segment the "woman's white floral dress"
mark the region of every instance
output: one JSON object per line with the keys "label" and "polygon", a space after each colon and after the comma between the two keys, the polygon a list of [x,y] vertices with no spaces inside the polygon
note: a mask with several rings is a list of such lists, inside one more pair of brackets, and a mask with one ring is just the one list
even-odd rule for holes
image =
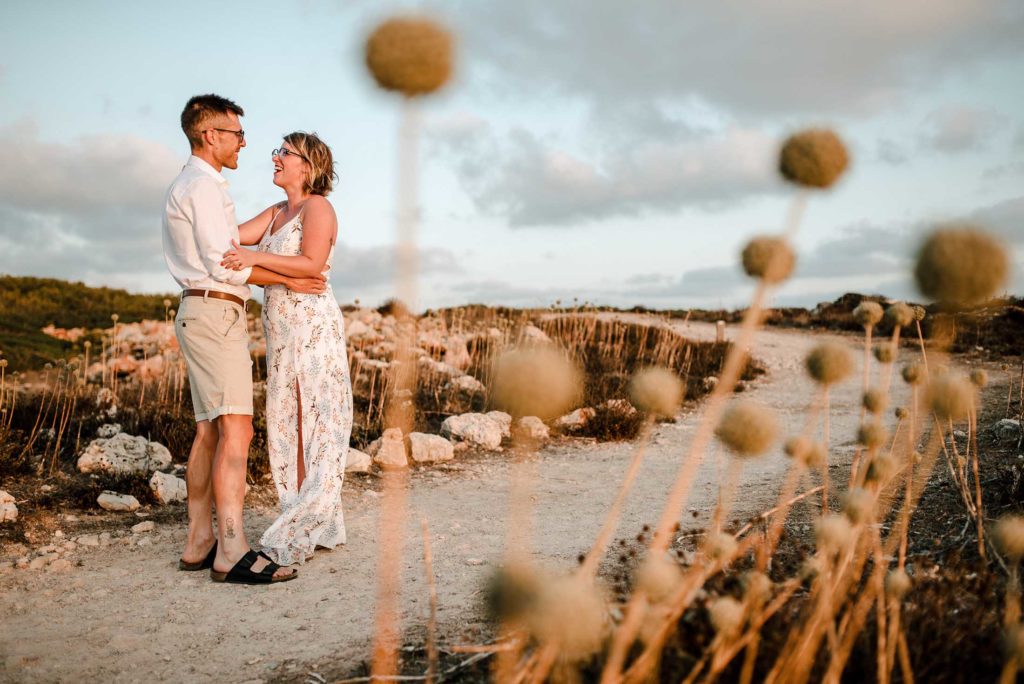
{"label": "woman's white floral dress", "polygon": [[[306,562],[317,546],[331,548],[346,541],[341,492],[352,425],[352,394],[342,314],[329,285],[321,295],[296,294],[282,285],[266,285],[262,318],[267,342],[266,416],[270,465],[280,500],[281,514],[260,539],[266,553],[281,565]],[[302,212],[272,233],[269,227],[258,245],[259,251],[291,256],[301,254]],[[298,409],[296,382],[300,390],[305,478],[297,489]],[[329,277],[334,251],[333,244],[325,266],[325,276]]]}

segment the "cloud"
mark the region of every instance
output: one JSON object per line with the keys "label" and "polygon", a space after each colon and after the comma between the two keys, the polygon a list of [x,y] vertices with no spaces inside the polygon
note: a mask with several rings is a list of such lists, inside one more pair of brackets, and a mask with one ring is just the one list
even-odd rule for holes
{"label": "cloud", "polygon": [[112,135],[84,137],[68,144],[42,141],[33,122],[21,122],[0,128],[0,139],[5,140],[6,161],[0,168],[0,271],[14,274],[41,275],[101,282],[132,280],[133,275],[142,280],[163,268],[159,228],[164,192],[182,163],[168,147],[138,137]]}
{"label": "cloud", "polygon": [[975,223],[999,237],[1011,248],[1024,248],[1024,196],[1003,201],[978,210],[969,215],[967,219]]}
{"label": "cloud", "polygon": [[883,0],[855,3],[823,3],[810,0],[701,0],[683,4],[662,0],[636,4],[614,0],[569,0],[553,3],[537,0],[467,0],[436,5],[458,27],[473,79],[479,79],[512,96],[560,94],[578,98],[604,109],[621,102],[640,102],[650,107],[694,98],[737,116],[846,115],[858,111],[876,111],[900,90],[936,80],[936,75],[1021,49],[1024,13],[1012,0],[904,0],[896,4]]}
{"label": "cloud", "polygon": [[18,209],[56,214],[74,214],[94,216],[108,212],[112,206],[123,212],[152,211],[154,207],[161,207],[164,193],[183,163],[180,156],[164,145],[138,137],[125,135],[104,135],[83,137],[71,143],[51,143],[40,140],[37,126],[31,121],[0,127],[0,139],[4,140],[5,162],[0,168],[0,204]]}
{"label": "cloud", "polygon": [[[489,101],[536,102],[553,109],[546,129],[498,128],[464,115],[427,133],[451,158],[455,173],[478,211],[504,219],[512,226],[561,226],[676,211],[683,208],[715,209],[777,190],[773,158],[779,138],[797,122],[846,121],[897,106],[902,100],[984,60],[1021,53],[1024,11],[1009,0],[908,0],[904,2],[820,3],[809,0],[701,0],[683,4],[662,0],[637,4],[611,0],[568,0],[564,2],[477,0],[433,5],[457,29],[465,72],[460,76],[470,91],[489,94]],[[968,126],[936,116],[933,143],[947,147],[970,144],[985,132],[980,115]],[[883,140],[875,155],[887,164],[904,163],[908,151]]]}
{"label": "cloud", "polygon": [[519,128],[502,137],[485,124],[466,122],[462,125],[438,126],[430,134],[436,148],[451,155],[455,172],[477,209],[488,214],[505,218],[511,226],[565,226],[621,216],[635,216],[676,210],[687,205],[713,210],[733,206],[746,198],[782,189],[774,169],[777,142],[771,137],[755,130],[732,128],[720,134],[702,135],[687,132],[674,139],[639,141],[636,145],[611,147],[590,160]]}
{"label": "cloud", "polygon": [[903,146],[891,139],[882,139],[877,142],[876,153],[876,159],[883,163],[894,166],[898,166],[906,164],[909,160],[909,156]]}
{"label": "cloud", "polygon": [[[331,271],[331,281],[333,289],[357,292],[361,289],[394,284],[396,276],[396,251],[394,246],[381,246],[361,248],[351,248],[339,243],[335,250],[335,255]],[[420,275],[424,276],[438,273],[457,274],[463,270],[458,259],[454,253],[448,250],[439,248],[420,248],[417,253],[417,270]]]}
{"label": "cloud", "polygon": [[997,130],[1003,119],[996,113],[967,106],[950,106],[935,110],[927,116],[923,122],[924,129],[923,142],[926,146],[942,152],[955,153],[970,151],[983,147]]}
{"label": "cloud", "polygon": [[[783,285],[778,302],[807,302],[827,299],[832,292],[865,291],[903,298],[916,296],[911,275],[914,254],[924,235],[944,223],[965,221],[979,225],[1003,241],[1013,254],[1024,249],[1024,196],[999,202],[959,217],[950,217],[951,221],[922,221],[906,224],[881,226],[865,223],[844,227],[834,237],[798,253],[797,265],[792,279]],[[667,282],[661,275],[635,275],[626,282],[625,294],[647,301],[663,299],[706,303],[710,301],[737,302],[745,300],[752,288],[750,279],[744,275],[738,261],[733,264],[692,269]],[[1024,274],[1017,272],[1009,290],[1020,292],[1024,282]]]}

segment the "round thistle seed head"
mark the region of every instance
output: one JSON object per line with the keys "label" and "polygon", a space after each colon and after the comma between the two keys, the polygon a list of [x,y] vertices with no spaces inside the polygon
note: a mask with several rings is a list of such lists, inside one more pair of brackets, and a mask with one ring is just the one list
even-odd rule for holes
{"label": "round thistle seed head", "polygon": [[874,356],[880,363],[887,364],[892,363],[894,359],[894,352],[892,348],[889,344],[879,344],[874,347]]}
{"label": "round thistle seed head", "polygon": [[926,296],[937,300],[970,304],[986,300],[994,295],[1006,282],[1009,271],[1008,257],[1002,244],[986,232],[974,226],[966,225],[953,225],[935,231],[924,242],[918,253],[914,274],[920,291]]}
{"label": "round thistle seed head", "polygon": [[8,360],[6,359],[0,359],[0,368],[6,368],[8,365]]}
{"label": "round thistle seed head", "polygon": [[867,411],[873,414],[879,414],[884,411],[887,405],[887,398],[880,389],[872,388],[865,392],[862,398],[862,404]]}
{"label": "round thistle seed head", "polygon": [[165,308],[166,309],[170,307],[172,303],[170,299],[165,298],[163,301],[163,304]]}
{"label": "round thistle seed head", "polygon": [[807,558],[802,562],[799,571],[799,575],[802,580],[807,581],[812,580],[824,570],[826,564],[822,557],[816,555]]}
{"label": "round thistle seed head", "polygon": [[804,467],[813,468],[820,468],[824,462],[826,457],[824,446],[822,443],[813,441],[809,438],[804,436],[795,436],[786,441],[784,448],[785,453],[792,458],[793,458]]}
{"label": "round thistle seed head", "polygon": [[833,131],[825,129],[809,129],[790,136],[783,144],[779,160],[779,171],[785,179],[798,185],[822,189],[831,187],[848,166],[848,155],[844,144]]}
{"label": "round thistle seed head", "polygon": [[1024,517],[1017,515],[1005,515],[996,522],[993,531],[993,540],[1001,553],[1014,562],[1019,562],[1024,556]]}
{"label": "round thistle seed head", "polygon": [[885,592],[891,597],[900,599],[910,591],[912,583],[910,578],[904,570],[898,568],[889,572],[885,580]]}
{"label": "round thistle seed head", "polygon": [[914,322],[915,318],[913,309],[905,303],[901,302],[896,302],[888,307],[885,312],[885,318],[890,325],[904,327],[909,325]]}
{"label": "round thistle seed head", "polygon": [[678,411],[682,401],[684,392],[684,386],[678,375],[665,368],[652,367],[643,369],[634,374],[629,383],[629,394],[631,403],[640,410],[658,417],[671,418],[675,416]]}
{"label": "round thistle seed head", "polygon": [[921,366],[917,364],[908,364],[902,368],[902,376],[905,382],[911,385],[917,384],[922,379]]}
{"label": "round thistle seed head", "polygon": [[735,454],[742,457],[749,457],[764,454],[771,446],[778,436],[778,424],[774,411],[762,405],[747,401],[738,401],[727,409],[717,427],[715,433],[719,440]]}
{"label": "round thistle seed head", "polygon": [[799,435],[787,439],[783,448],[786,455],[799,461],[804,461],[806,455],[810,450],[812,446],[812,441],[806,436]]}
{"label": "round thistle seed head", "polygon": [[531,347],[510,350],[497,357],[494,363],[492,375],[492,401],[495,407],[508,413],[516,418],[524,416],[536,416],[546,421],[562,415],[570,409],[581,393],[581,376],[576,366],[567,359],[564,354],[550,347]]}
{"label": "round thistle seed head", "polygon": [[731,535],[719,532],[710,534],[707,537],[704,544],[704,549],[705,553],[709,559],[714,560],[727,561],[731,559],[737,548],[737,540]]}
{"label": "round thistle seed head", "polygon": [[852,313],[855,320],[866,328],[870,328],[876,325],[883,317],[883,310],[881,306],[878,302],[865,300],[860,302],[854,309]]}
{"label": "round thistle seed head", "polygon": [[638,569],[637,580],[637,587],[642,589],[652,604],[657,604],[669,600],[678,588],[683,577],[678,564],[664,555],[648,556]]}
{"label": "round thistle seed head", "polygon": [[83,343],[83,348],[87,350],[91,348],[92,344],[90,340],[85,340]]}
{"label": "round thistle seed head", "polygon": [[846,347],[838,343],[826,342],[816,347],[808,354],[805,363],[808,372],[814,380],[825,386],[834,384],[846,378],[853,371],[853,364],[851,354]]}
{"label": "round thistle seed head", "polygon": [[975,403],[976,389],[968,379],[959,374],[947,373],[933,378],[928,387],[926,398],[926,404],[940,419],[959,420],[967,417]]}
{"label": "round thistle seed head", "polygon": [[742,604],[731,596],[722,596],[711,601],[708,606],[711,622],[716,632],[730,634],[738,630],[744,620],[744,609]]}
{"label": "round thistle seed head", "polygon": [[888,431],[880,421],[874,419],[874,421],[862,424],[859,428],[857,437],[858,443],[870,450],[876,450],[885,444],[888,438]]}
{"label": "round thistle seed head", "polygon": [[923,321],[927,313],[924,307],[915,305],[911,308],[913,309],[914,317],[915,321]]}
{"label": "round thistle seed head", "polygon": [[399,92],[407,97],[417,96],[432,93],[441,87],[449,80],[452,70],[453,39],[448,30],[433,21],[420,17],[400,17],[385,21],[370,34],[365,47],[365,60],[368,68],[379,86],[384,89]]}
{"label": "round thistle seed head", "polygon": [[872,493],[862,488],[849,489],[841,498],[843,512],[852,523],[863,523],[872,519],[874,511],[875,502],[875,498]]}
{"label": "round thistle seed head", "polygon": [[811,468],[821,469],[826,467],[828,459],[828,450],[825,444],[819,441],[813,443],[811,448],[806,457],[806,465]]}
{"label": "round thistle seed head", "polygon": [[602,646],[607,624],[607,612],[605,599],[592,581],[577,575],[552,579],[543,586],[537,601],[526,616],[526,623],[530,632],[539,643],[557,645],[560,656],[574,663],[590,656]]}
{"label": "round thistle seed head", "polygon": [[817,520],[815,528],[817,545],[819,549],[828,553],[834,553],[848,547],[853,537],[852,527],[847,517],[839,514],[828,514]]}
{"label": "round thistle seed head", "polygon": [[970,379],[973,384],[980,389],[985,387],[988,383],[988,376],[986,371],[982,369],[973,369],[970,374]]}
{"label": "round thistle seed head", "polygon": [[116,324],[119,320],[119,314],[115,313],[111,315],[111,320]]}
{"label": "round thistle seed head", "polygon": [[485,587],[485,604],[490,615],[497,621],[519,621],[527,612],[531,611],[539,598],[544,581],[531,566],[520,563],[500,567],[489,577]]}
{"label": "round thistle seed head", "polygon": [[772,236],[757,236],[750,240],[744,248],[741,255],[744,270],[750,277],[762,279],[768,283],[776,283],[784,281],[791,275],[795,262],[795,255],[789,243],[783,238]]}
{"label": "round thistle seed head", "polygon": [[746,596],[758,603],[764,603],[770,595],[772,590],[773,584],[769,577],[762,572],[754,571],[750,571],[745,574],[743,578],[743,583]]}
{"label": "round thistle seed head", "polygon": [[898,466],[894,458],[884,453],[880,453],[875,455],[869,462],[865,478],[865,482],[882,486],[890,480],[896,473]]}
{"label": "round thistle seed head", "polygon": [[900,420],[906,419],[909,414],[908,410],[904,407],[897,407],[894,412],[895,417]]}

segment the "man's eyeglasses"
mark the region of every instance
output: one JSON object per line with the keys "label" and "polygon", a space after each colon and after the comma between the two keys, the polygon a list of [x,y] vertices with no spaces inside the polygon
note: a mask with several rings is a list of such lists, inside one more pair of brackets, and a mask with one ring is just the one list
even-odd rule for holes
{"label": "man's eyeglasses", "polygon": [[283,159],[289,155],[295,156],[299,158],[304,160],[309,161],[306,157],[298,153],[288,149],[284,148],[279,148],[272,150],[271,157],[279,157]]}
{"label": "man's eyeglasses", "polygon": [[216,128],[206,129],[209,130],[213,130],[221,132],[225,132],[234,134],[240,142],[244,141],[245,137],[245,131],[242,129],[236,130],[230,129]]}

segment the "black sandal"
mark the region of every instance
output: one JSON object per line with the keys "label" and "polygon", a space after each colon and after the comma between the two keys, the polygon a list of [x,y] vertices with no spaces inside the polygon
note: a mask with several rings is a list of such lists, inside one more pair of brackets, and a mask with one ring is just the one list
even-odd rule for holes
{"label": "black sandal", "polygon": [[207,555],[202,561],[194,562],[189,562],[179,558],[178,565],[178,569],[182,571],[197,571],[211,569],[217,552],[217,542],[215,539],[215,543]]}
{"label": "black sandal", "polygon": [[217,571],[211,568],[210,575],[212,580],[216,582],[258,585],[288,581],[293,579],[299,574],[295,570],[291,574],[275,578],[274,574],[281,566],[271,561],[258,573],[252,570],[253,565],[262,555],[250,549],[234,566],[231,570],[225,573]]}

